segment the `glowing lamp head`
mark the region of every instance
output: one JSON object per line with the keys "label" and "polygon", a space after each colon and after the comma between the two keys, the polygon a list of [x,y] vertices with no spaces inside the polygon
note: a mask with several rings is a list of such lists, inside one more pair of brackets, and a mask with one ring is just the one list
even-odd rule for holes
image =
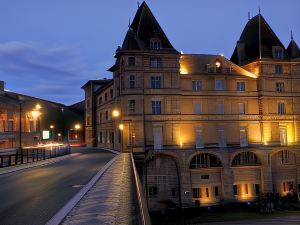
{"label": "glowing lamp head", "polygon": [[58,136],[61,137],[61,133],[58,133]]}
{"label": "glowing lamp head", "polygon": [[216,62],[215,64],[217,68],[220,68],[221,66],[221,62],[217,61]]}
{"label": "glowing lamp head", "polygon": [[36,110],[33,110],[31,113],[32,117],[36,119],[40,116],[40,112]]}
{"label": "glowing lamp head", "polygon": [[123,124],[119,124],[119,129],[122,131],[124,129],[124,125]]}
{"label": "glowing lamp head", "polygon": [[81,125],[80,124],[76,124],[75,126],[75,130],[79,130],[81,127]]}
{"label": "glowing lamp head", "polygon": [[36,110],[40,110],[41,109],[41,105],[39,104],[38,103],[35,107]]}
{"label": "glowing lamp head", "polygon": [[54,129],[54,125],[50,125],[50,129]]}
{"label": "glowing lamp head", "polygon": [[120,116],[120,111],[115,109],[115,110],[112,111],[112,116],[115,118]]}

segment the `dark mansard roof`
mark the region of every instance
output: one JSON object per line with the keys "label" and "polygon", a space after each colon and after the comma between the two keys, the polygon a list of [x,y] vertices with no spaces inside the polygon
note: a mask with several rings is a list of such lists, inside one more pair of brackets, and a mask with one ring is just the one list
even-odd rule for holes
{"label": "dark mansard roof", "polygon": [[154,16],[148,6],[144,1],[138,9],[133,21],[130,26],[124,40],[121,50],[150,50],[150,41],[152,38],[156,38],[160,40],[162,45],[162,50],[166,51],[177,52],[174,48],[170,42]]}
{"label": "dark mansard roof", "polygon": [[292,39],[287,48],[287,51],[290,58],[293,59],[300,58],[300,51],[298,46],[294,40]]}
{"label": "dark mansard roof", "polygon": [[284,52],[283,59],[288,59],[289,57],[286,50],[284,46],[272,29],[268,24],[262,15],[259,14],[248,21],[245,27],[235,48],[230,60],[235,63],[239,65],[243,65],[256,60],[260,58],[259,41],[259,24],[260,22],[261,50],[261,58],[273,58],[272,51],[272,46],[277,46],[282,47]]}

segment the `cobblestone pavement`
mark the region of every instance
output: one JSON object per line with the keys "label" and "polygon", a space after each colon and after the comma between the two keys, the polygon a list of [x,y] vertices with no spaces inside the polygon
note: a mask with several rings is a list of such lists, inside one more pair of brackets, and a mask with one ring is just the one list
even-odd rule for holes
{"label": "cobblestone pavement", "polygon": [[134,179],[130,154],[126,153],[122,153],[118,159],[113,164],[103,175],[92,188],[80,201],[76,206],[68,215],[65,219],[62,224],[67,225],[73,225],[86,224],[91,225],[95,224],[108,225],[122,225],[137,224],[138,207],[135,192]]}
{"label": "cobblestone pavement", "polygon": [[268,224],[277,225],[299,225],[300,223],[300,215],[298,216],[290,216],[282,217],[267,219],[248,220],[234,221],[222,222],[212,223],[207,224],[209,225],[270,225]]}

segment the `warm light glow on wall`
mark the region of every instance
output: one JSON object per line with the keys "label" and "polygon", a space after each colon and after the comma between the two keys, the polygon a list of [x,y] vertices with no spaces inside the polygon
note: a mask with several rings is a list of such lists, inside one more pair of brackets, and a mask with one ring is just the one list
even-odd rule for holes
{"label": "warm light glow on wall", "polygon": [[124,125],[123,124],[119,124],[119,129],[122,131],[124,129]]}
{"label": "warm light glow on wall", "polygon": [[31,113],[32,117],[35,119],[36,119],[40,116],[40,112],[36,110],[33,110]]}
{"label": "warm light glow on wall", "polygon": [[181,63],[180,66],[180,74],[188,74],[188,68]]}
{"label": "warm light glow on wall", "polygon": [[271,140],[271,124],[269,123],[264,123],[263,126],[263,141],[264,145],[268,145],[268,144]]}
{"label": "warm light glow on wall", "polygon": [[287,140],[288,144],[293,144],[295,141],[295,136],[294,127],[292,123],[288,123],[286,127],[287,127]]}

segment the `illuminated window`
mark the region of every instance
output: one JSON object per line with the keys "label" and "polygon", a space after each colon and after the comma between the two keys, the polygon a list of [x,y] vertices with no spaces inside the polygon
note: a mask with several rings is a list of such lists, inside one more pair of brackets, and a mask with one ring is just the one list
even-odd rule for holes
{"label": "illuminated window", "polygon": [[293,191],[294,189],[294,183],[291,181],[285,181],[287,182],[283,182],[283,190],[284,192]]}
{"label": "illuminated window", "polygon": [[223,91],[224,89],[224,80],[220,79],[216,79],[215,82],[215,90],[219,91]]}
{"label": "illuminated window", "polygon": [[153,68],[162,68],[162,60],[159,58],[150,58],[150,67]]}
{"label": "illuminated window", "polygon": [[159,76],[152,76],[151,79],[151,88],[154,89],[160,89],[161,87],[161,77]]}
{"label": "illuminated window", "polygon": [[135,66],[135,57],[130,56],[129,58],[128,56],[128,66]]}
{"label": "illuminated window", "polygon": [[282,65],[275,65],[275,73],[278,74],[282,74]]}
{"label": "illuminated window", "polygon": [[285,107],[285,103],[281,102],[279,102],[278,105],[278,114],[285,114],[286,112]]}
{"label": "illuminated window", "polygon": [[151,39],[150,42],[150,49],[156,50],[160,50],[162,48],[161,41],[162,40],[156,39]]}
{"label": "illuminated window", "polygon": [[238,82],[236,83],[237,85],[237,91],[245,91],[245,82]]}
{"label": "illuminated window", "polygon": [[276,85],[276,91],[279,92],[284,92],[285,91],[284,87],[284,83],[282,82],[277,82]]}
{"label": "illuminated window", "polygon": [[193,157],[190,163],[190,169],[204,168],[215,167],[220,167],[222,166],[221,162],[218,157],[212,154],[206,153],[200,153]]}
{"label": "illuminated window", "polygon": [[232,162],[232,166],[255,166],[260,165],[260,163],[255,153],[251,152],[243,152],[239,153],[234,157]]}
{"label": "illuminated window", "polygon": [[135,111],[135,100],[129,100],[129,113],[134,113]]}
{"label": "illuminated window", "polygon": [[130,75],[129,78],[129,88],[135,88],[135,75]]}
{"label": "illuminated window", "polygon": [[161,114],[161,101],[152,101],[152,114],[157,114],[155,115]]}
{"label": "illuminated window", "polygon": [[240,147],[244,147],[248,146],[247,133],[246,127],[244,126],[240,126]]}

